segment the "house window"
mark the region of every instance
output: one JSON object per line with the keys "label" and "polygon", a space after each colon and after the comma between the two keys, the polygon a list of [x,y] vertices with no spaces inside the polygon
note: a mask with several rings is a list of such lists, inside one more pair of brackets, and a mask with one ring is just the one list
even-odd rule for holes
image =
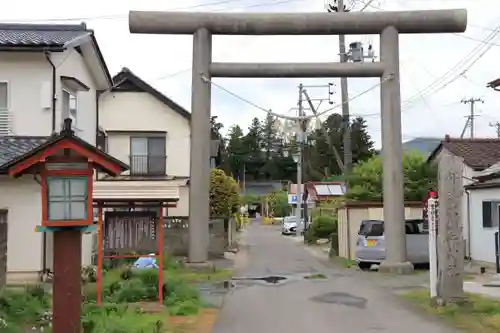
{"label": "house window", "polygon": [[165,153],[166,149],[166,138],[163,136],[157,136],[153,137],[131,137],[130,150],[130,171],[131,175],[166,175],[166,157]]}
{"label": "house window", "polygon": [[60,221],[83,220],[87,220],[88,194],[88,177],[59,177],[47,177],[47,209],[48,214],[47,219],[50,221]]}
{"label": "house window", "polygon": [[67,90],[63,90],[62,97],[62,114],[63,120],[67,118],[71,118],[72,119],[72,123],[73,129],[77,129],[77,111],[78,107],[77,98],[76,94],[71,92]]}
{"label": "house window", "polygon": [[7,82],[0,82],[0,135],[6,135],[10,134],[9,132],[10,124],[9,113],[8,86]]}
{"label": "house window", "polygon": [[500,201],[484,201],[483,200],[482,205],[483,228],[488,228],[497,227],[499,226],[500,216]]}

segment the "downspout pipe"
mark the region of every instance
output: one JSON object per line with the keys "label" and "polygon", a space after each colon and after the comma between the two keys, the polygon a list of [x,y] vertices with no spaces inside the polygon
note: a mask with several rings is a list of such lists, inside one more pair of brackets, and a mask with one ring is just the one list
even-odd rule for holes
{"label": "downspout pipe", "polygon": [[[44,52],[45,57],[52,68],[52,106],[51,104],[52,110],[52,119],[51,130],[52,134],[56,133],[56,104],[57,100],[56,93],[56,67],[51,59],[51,55],[50,51],[46,50]],[[47,270],[47,234],[42,232],[42,273],[45,273]]]}
{"label": "downspout pipe", "polygon": [[57,100],[56,93],[56,67],[52,61],[50,52],[46,50],[44,53],[47,60],[51,66],[52,68],[52,133],[56,133],[56,104]]}
{"label": "downspout pipe", "polygon": [[99,123],[100,109],[100,105],[99,101],[101,96],[106,90],[96,90],[95,101],[96,121],[95,134],[96,138],[96,147],[98,142],[99,136],[100,125]]}

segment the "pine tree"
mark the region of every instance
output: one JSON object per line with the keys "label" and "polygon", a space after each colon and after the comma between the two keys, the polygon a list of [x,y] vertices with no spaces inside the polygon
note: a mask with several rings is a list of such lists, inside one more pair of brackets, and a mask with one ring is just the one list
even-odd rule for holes
{"label": "pine tree", "polygon": [[260,179],[260,168],[262,167],[264,159],[262,150],[263,146],[263,130],[262,125],[258,118],[253,118],[251,125],[249,126],[247,134],[242,138],[243,147],[246,152],[245,162],[247,173],[252,176],[254,180]]}

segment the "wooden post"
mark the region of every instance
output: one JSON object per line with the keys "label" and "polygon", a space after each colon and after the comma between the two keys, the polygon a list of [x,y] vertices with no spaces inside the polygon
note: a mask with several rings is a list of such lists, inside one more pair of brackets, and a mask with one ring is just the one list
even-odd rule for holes
{"label": "wooden post", "polygon": [[158,299],[160,306],[163,304],[163,274],[164,266],[163,268],[164,258],[164,225],[163,208],[160,208],[160,214],[158,224],[158,233],[157,231],[158,239],[158,252],[159,250],[158,257],[159,261],[158,265],[159,269],[158,276]]}
{"label": "wooden post", "polygon": [[103,209],[101,204],[99,204],[98,209],[98,225],[97,236],[98,234],[97,241],[97,279],[96,283],[97,291],[97,304],[100,305],[102,304],[102,293],[103,261],[103,216],[102,218],[103,213]]}
{"label": "wooden post", "polygon": [[438,171],[438,190],[439,204],[438,227],[438,269],[437,298],[438,304],[442,305],[462,300],[464,296],[462,275],[464,267],[464,245],[461,221],[461,201],[463,194],[462,167],[462,160],[443,150],[441,159],[439,160]]}
{"label": "wooden post", "polygon": [[54,259],[53,263],[54,267],[53,292],[53,333],[81,333],[81,324],[80,320],[82,295],[81,294],[81,270],[82,242],[81,229],[61,229],[54,232]]}

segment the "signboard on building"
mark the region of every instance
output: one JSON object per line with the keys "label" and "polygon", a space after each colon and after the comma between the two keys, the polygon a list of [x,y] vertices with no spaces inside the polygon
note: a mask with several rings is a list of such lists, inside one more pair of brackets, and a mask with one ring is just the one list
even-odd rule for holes
{"label": "signboard on building", "polygon": [[[297,195],[293,194],[289,194],[288,197],[288,203],[292,205],[298,204],[297,203]],[[314,203],[314,201],[310,195],[309,194],[307,202],[309,205]]]}

